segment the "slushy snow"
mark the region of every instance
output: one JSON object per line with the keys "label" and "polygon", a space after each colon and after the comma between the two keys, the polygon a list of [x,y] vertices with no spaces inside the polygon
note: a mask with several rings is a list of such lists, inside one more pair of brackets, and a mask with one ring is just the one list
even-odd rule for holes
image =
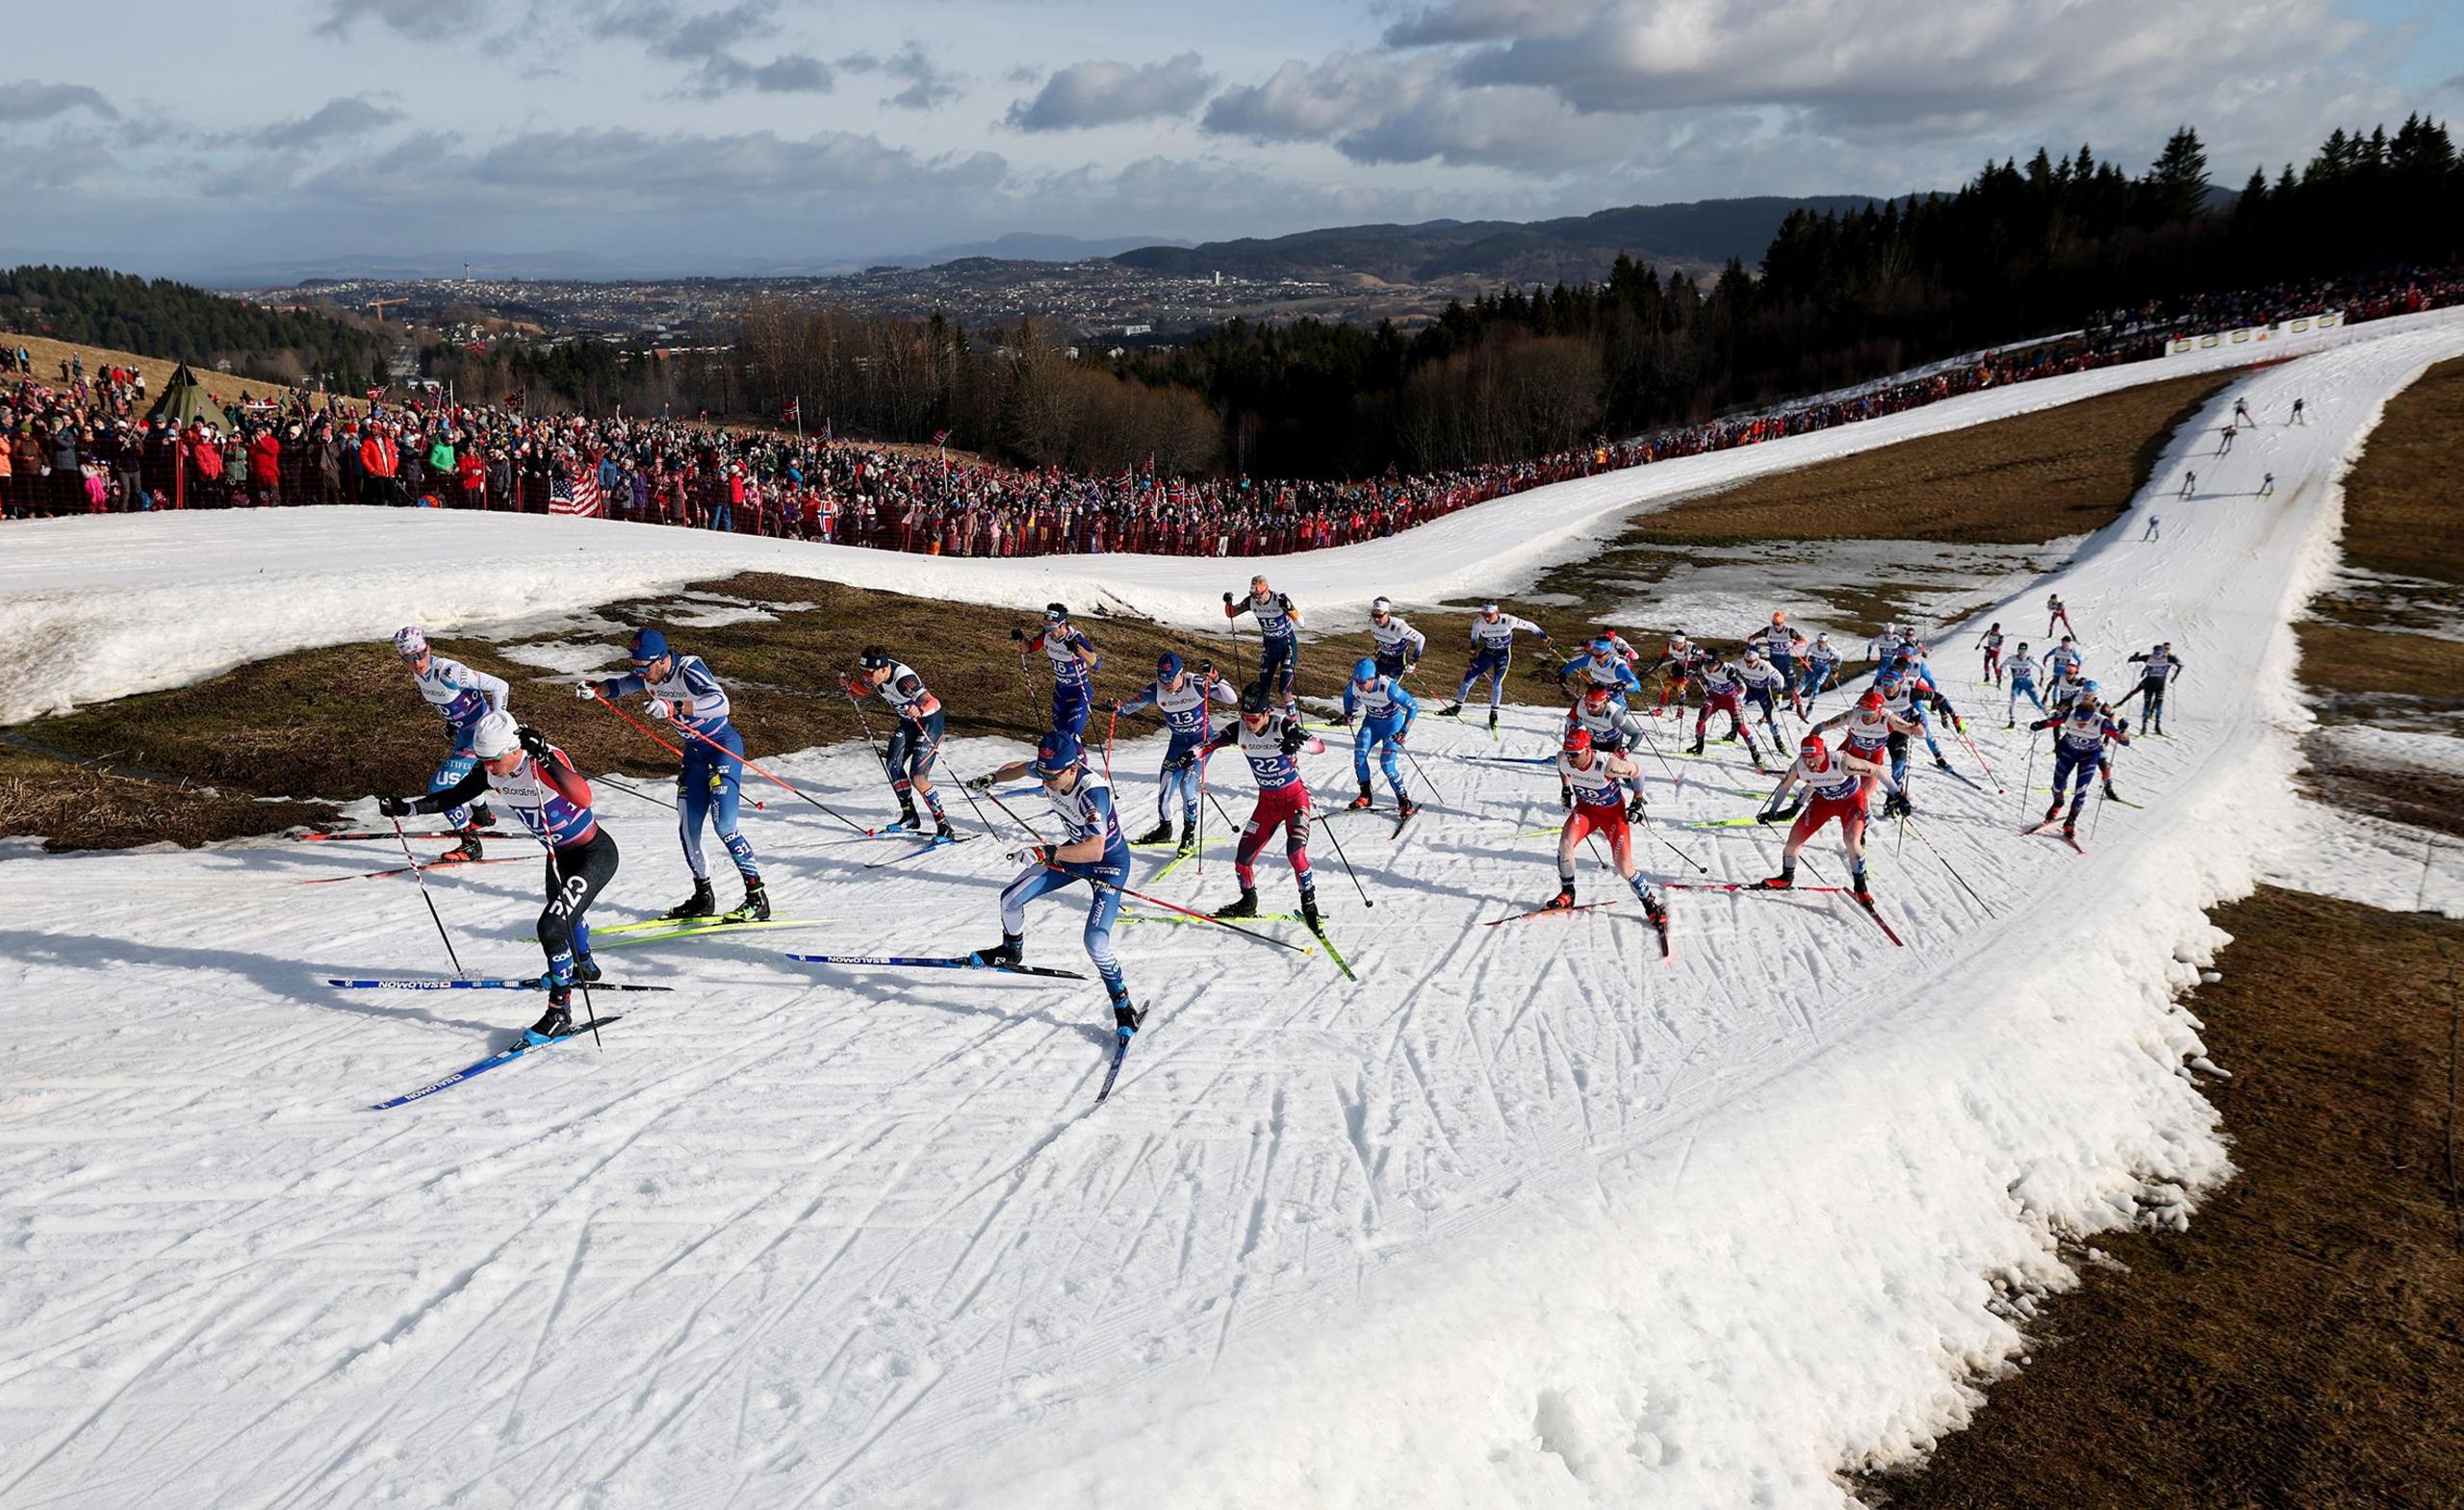
{"label": "slushy snow", "polygon": [[[2341,473],[2391,394],[2464,346],[2464,318],[2388,321],[2232,384],[2189,431],[2197,446],[2242,396],[2264,417],[2197,499],[2150,499],[1990,616],[2022,626],[2058,590],[2088,630],[2090,668],[2118,693],[2125,653],[2169,638],[2189,664],[2168,729],[2123,754],[2116,778],[2143,809],[2102,806],[2083,856],[2019,830],[2031,760],[1952,633],[1938,658],[1995,779],[1921,774],[1911,839],[1877,826],[1873,883],[1907,949],[1837,899],[1674,893],[1672,966],[1631,908],[1479,928],[1553,891],[1554,782],[1489,756],[1544,753],[1555,711],[1511,706],[1505,736],[1425,718],[1413,740],[1438,801],[1398,839],[1376,817],[1328,820],[1380,905],[1363,911],[1324,841],[1313,847],[1331,927],[1362,977],[1194,925],[1124,924],[1119,953],[1150,1020],[1109,1104],[1091,1111],[1109,1016],[1092,984],[802,968],[783,949],[945,954],[990,942],[1007,864],[988,841],[870,871],[885,852],[793,804],[747,818],[782,910],[815,928],[603,954],[612,978],[678,985],[677,995],[599,999],[625,1021],[398,1112],[366,1111],[501,1043],[535,997],[333,992],[325,975],[443,975],[443,952],[407,883],[295,883],[386,861],[270,841],[179,854],[13,857],[0,868],[12,1053],[0,1074],[0,1503],[255,1506],[1842,1506],[1841,1470],[1907,1458],[1964,1421],[1982,1376],[2016,1354],[2029,1297],[2071,1283],[2064,1241],[2183,1215],[2230,1166],[2194,1078],[2199,1028],[2173,999],[2223,941],[2202,909],[2245,890],[2296,803],[2295,612],[2332,565]],[[5,630],[58,675],[11,688],[19,709],[159,685],[288,645],[371,638],[407,617],[472,625],[831,552],[613,525],[304,512],[84,523],[10,555]],[[1476,592],[1610,527],[1646,488],[1692,488],[1861,445],[1886,422],[1529,494],[1392,541],[1270,565],[1304,603]],[[871,561],[875,584],[1028,603],[1109,583],[1139,608],[1202,624],[1247,563]],[[1769,782],[1718,744],[1674,785],[1647,756],[1656,832],[1725,880],[1769,873],[1777,832],[1683,824],[1749,812]],[[443,873],[436,901],[475,970],[535,971],[533,865]],[[683,893],[670,815],[608,792],[603,812],[626,856],[600,920],[643,915]],[[836,806],[886,810],[872,755],[848,748],[764,759]],[[1032,911],[1031,961],[1078,966],[1076,901]],[[1221,904],[1233,884],[1221,848],[1156,883],[1174,903]],[[2048,382],[1903,416],[1935,426],[2052,397]],[[1114,751],[1127,809],[1144,817],[1158,742]],[[1349,795],[1348,751],[1304,763],[1321,797]],[[588,712],[528,683],[515,704],[555,725]],[[1636,853],[1664,879],[1693,874],[1646,832]],[[980,771],[1016,747],[968,740],[950,763]],[[1247,779],[1219,764],[1216,791],[1238,818]],[[1260,870],[1270,905],[1291,896],[1273,849]],[[1803,879],[1840,879],[1829,833]],[[1585,901],[1619,890],[1585,856]],[[2272,423],[2302,395],[2310,426]]]}

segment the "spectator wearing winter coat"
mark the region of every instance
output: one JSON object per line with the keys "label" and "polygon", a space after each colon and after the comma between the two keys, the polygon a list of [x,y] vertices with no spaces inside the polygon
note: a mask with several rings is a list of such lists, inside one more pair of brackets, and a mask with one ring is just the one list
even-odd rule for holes
{"label": "spectator wearing winter coat", "polygon": [[251,486],[255,500],[260,506],[270,506],[280,502],[280,476],[282,445],[275,433],[270,428],[259,431],[248,445],[248,461]]}
{"label": "spectator wearing winter coat", "polygon": [[360,443],[357,454],[362,474],[361,502],[372,504],[392,504],[400,501],[396,480],[399,466],[398,446],[380,422],[372,422]]}

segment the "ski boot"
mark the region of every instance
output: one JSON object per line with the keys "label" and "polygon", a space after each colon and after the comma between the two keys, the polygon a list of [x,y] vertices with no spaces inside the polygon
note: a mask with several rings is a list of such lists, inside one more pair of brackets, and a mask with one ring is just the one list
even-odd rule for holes
{"label": "ski boot", "polygon": [[1257,894],[1253,886],[1245,886],[1235,902],[1218,909],[1214,915],[1219,918],[1249,918],[1257,915]]}
{"label": "ski boot", "polygon": [[1177,847],[1178,853],[1185,855],[1194,853],[1197,847],[1194,823],[1185,820],[1181,826]]}
{"label": "ski boot", "polygon": [[715,897],[707,877],[696,878],[694,891],[686,901],[665,911],[662,915],[665,919],[678,920],[711,917],[716,914]]}
{"label": "ski boot", "polygon": [[744,899],[738,907],[724,915],[725,920],[731,922],[744,922],[766,921],[771,917],[771,907],[764,885],[758,878],[746,879]]}
{"label": "ski boot", "polygon": [[1794,883],[1794,866],[1784,864],[1778,875],[1766,878],[1758,883],[1758,888],[1778,891],[1791,890]]}
{"label": "ski boot", "polygon": [[2049,805],[2043,815],[2043,822],[2049,824],[2061,815],[2062,803],[2058,795],[2056,800]]}
{"label": "ski boot", "polygon": [[1131,842],[1136,845],[1146,846],[1164,843],[1172,837],[1171,826],[1167,822],[1159,821],[1157,825]]}
{"label": "ski boot", "polygon": [[2062,834],[2065,839],[2075,844],[2077,836],[2077,828],[2075,820],[2066,820],[2063,826]]}
{"label": "ski boot", "polygon": [[1561,883],[1560,890],[1552,898],[1543,904],[1539,910],[1560,910],[1573,909],[1576,905],[1576,897],[1574,885],[1570,883]]}
{"label": "ski boot", "polygon": [[1002,943],[994,948],[974,951],[968,958],[973,964],[990,967],[1009,965],[1014,966],[1022,962],[1023,935],[1009,934],[1005,932]]}
{"label": "ski boot", "polygon": [[935,837],[937,842],[946,843],[957,842],[958,836],[945,815],[937,815],[935,821]]}
{"label": "ski boot", "polygon": [[1489,713],[1487,723],[1488,729],[1494,736],[1498,733],[1500,726],[1500,714],[1494,707]]}
{"label": "ski boot", "polygon": [[1699,729],[1697,736],[1689,751],[1692,755],[1701,756],[1705,754],[1705,738]]}
{"label": "ski boot", "polygon": [[461,831],[459,841],[455,847],[442,855],[432,863],[439,864],[475,863],[483,857],[482,838],[475,826]]}
{"label": "ski boot", "polygon": [[2006,730],[2011,730],[2015,729],[2015,720],[2014,719],[2006,722]]}
{"label": "ski boot", "polygon": [[1438,710],[1439,716],[1450,717],[1459,717],[1463,709],[1464,704],[1459,701],[1450,703]]}
{"label": "ski boot", "polygon": [[1937,768],[1946,772],[1952,770],[1950,762],[1943,756],[1936,755],[1934,758],[1934,762]]}
{"label": "ski boot", "polygon": [[1406,795],[1398,798],[1398,819],[1408,818],[1415,815],[1420,809],[1419,806]]}
{"label": "ski boot", "polygon": [[1322,927],[1313,887],[1300,892],[1299,908],[1304,924],[1314,933],[1322,932]]}
{"label": "ski boot", "polygon": [[2103,796],[2108,800],[2119,800],[2114,783],[2109,780],[2103,783]]}
{"label": "ski boot", "polygon": [[1144,1010],[1134,1007],[1125,992],[1112,998],[1112,1004],[1116,1016],[1116,1025],[1117,1033],[1124,1037],[1134,1034],[1142,1024],[1145,1013]]}
{"label": "ski boot", "polygon": [[1850,893],[1853,899],[1861,905],[1871,907],[1874,901],[1868,883],[1867,875],[1863,868],[1860,867],[1851,875]]}
{"label": "ski boot", "polygon": [[1360,781],[1358,795],[1347,805],[1347,810],[1367,810],[1373,806],[1372,787],[1368,781]]}
{"label": "ski boot", "polygon": [[570,986],[562,984],[549,987],[549,1004],[539,1020],[525,1033],[526,1039],[532,1043],[545,1043],[572,1034],[575,1030],[570,1011]]}
{"label": "ski boot", "polygon": [[924,822],[911,803],[903,800],[901,804],[901,817],[887,827],[886,832],[906,832],[921,833]]}

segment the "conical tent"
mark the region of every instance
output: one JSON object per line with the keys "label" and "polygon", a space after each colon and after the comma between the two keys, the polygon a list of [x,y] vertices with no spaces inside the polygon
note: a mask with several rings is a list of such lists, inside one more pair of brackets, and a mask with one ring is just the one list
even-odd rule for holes
{"label": "conical tent", "polygon": [[149,419],[165,418],[181,429],[200,421],[226,427],[229,422],[219,405],[210,398],[186,365],[182,364],[174,371],[149,414]]}

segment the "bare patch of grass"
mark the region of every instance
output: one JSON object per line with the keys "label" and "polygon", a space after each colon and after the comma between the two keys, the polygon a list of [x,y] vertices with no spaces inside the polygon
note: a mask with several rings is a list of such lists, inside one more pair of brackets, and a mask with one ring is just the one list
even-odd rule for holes
{"label": "bare patch of grass", "polygon": [[[1860,1484],[1865,1502],[1897,1510],[2232,1510],[2260,1506],[2354,1510],[2464,1505],[2464,1235],[2447,1142],[2454,1016],[2463,991],[2464,925],[2266,887],[2214,916],[2236,939],[2218,959],[2222,977],[2191,997],[2213,1057],[2234,1074],[2208,1089],[2233,1135],[2238,1177],[2182,1232],[2097,1240],[2114,1259],[2040,1315],[2035,1357],[2023,1370],[1991,1386],[1988,1405],[1921,1468]],[[2366,988],[2354,989],[2353,961],[2368,960]]]}

